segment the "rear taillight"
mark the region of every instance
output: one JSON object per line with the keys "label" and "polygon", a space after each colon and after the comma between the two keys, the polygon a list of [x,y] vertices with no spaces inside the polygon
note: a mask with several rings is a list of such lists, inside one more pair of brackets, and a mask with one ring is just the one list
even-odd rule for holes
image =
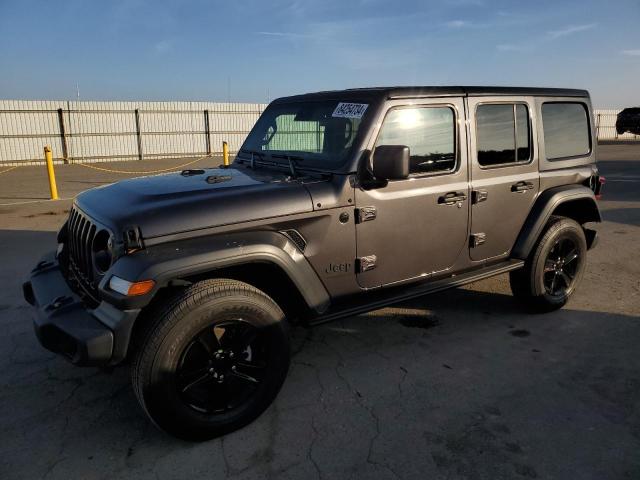
{"label": "rear taillight", "polygon": [[595,198],[599,200],[602,198],[602,192],[604,185],[606,182],[606,180],[604,176],[597,176],[595,183],[594,194],[595,194]]}

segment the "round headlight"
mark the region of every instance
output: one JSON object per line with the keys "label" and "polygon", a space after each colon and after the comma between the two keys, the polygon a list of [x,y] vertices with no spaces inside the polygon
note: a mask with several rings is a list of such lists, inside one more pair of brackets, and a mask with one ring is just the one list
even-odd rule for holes
{"label": "round headlight", "polygon": [[105,230],[100,230],[93,239],[93,256],[94,264],[98,270],[102,273],[106,272],[111,266],[113,259],[113,240],[109,232]]}

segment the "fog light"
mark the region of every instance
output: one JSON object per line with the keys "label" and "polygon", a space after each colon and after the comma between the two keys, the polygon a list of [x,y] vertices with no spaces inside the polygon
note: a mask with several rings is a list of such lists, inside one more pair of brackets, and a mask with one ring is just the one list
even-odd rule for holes
{"label": "fog light", "polygon": [[130,296],[136,296],[143,295],[150,292],[156,284],[153,280],[147,280],[136,282],[130,282],[121,278],[116,276],[111,276],[109,283],[109,288],[114,291],[123,295]]}

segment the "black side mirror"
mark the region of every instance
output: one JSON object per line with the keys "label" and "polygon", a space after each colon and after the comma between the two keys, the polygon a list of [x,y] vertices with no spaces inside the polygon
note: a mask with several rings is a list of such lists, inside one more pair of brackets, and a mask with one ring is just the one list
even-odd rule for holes
{"label": "black side mirror", "polygon": [[410,150],[408,146],[400,145],[382,145],[376,147],[373,154],[372,163],[373,175],[378,180],[387,180],[404,179],[409,176],[410,156]]}

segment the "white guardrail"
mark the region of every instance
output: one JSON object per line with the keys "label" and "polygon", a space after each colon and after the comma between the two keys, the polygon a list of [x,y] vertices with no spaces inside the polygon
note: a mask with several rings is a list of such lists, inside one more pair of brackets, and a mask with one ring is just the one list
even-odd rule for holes
{"label": "white guardrail", "polygon": [[[101,102],[0,100],[0,166],[5,167],[43,163],[43,146],[51,145],[54,163],[73,162],[93,162],[155,158],[200,156],[220,152],[224,141],[228,142],[230,151],[236,151],[267,104],[195,102]],[[630,134],[618,135],[615,128],[616,117],[619,110],[594,110],[598,140],[640,140],[640,136]]]}

